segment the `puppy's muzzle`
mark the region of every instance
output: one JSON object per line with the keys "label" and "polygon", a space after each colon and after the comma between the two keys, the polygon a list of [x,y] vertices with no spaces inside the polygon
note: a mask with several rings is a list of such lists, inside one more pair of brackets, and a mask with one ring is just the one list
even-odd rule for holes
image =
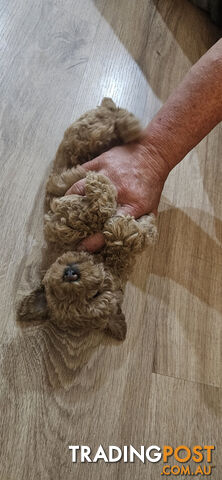
{"label": "puppy's muzzle", "polygon": [[75,282],[79,280],[80,278],[80,272],[78,266],[75,264],[69,264],[65,269],[63,275],[63,280],[67,282]]}

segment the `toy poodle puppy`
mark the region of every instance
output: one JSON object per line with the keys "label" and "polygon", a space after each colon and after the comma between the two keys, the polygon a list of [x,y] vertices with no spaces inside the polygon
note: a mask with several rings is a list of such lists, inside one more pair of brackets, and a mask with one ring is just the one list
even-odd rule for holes
{"label": "toy poodle puppy", "polygon": [[[46,185],[44,226],[45,250],[41,268],[42,276],[41,283],[36,289],[23,299],[18,308],[18,320],[32,320],[51,321],[61,328],[70,327],[87,331],[94,329],[101,330],[119,340],[123,340],[126,335],[126,323],[121,308],[125,284],[135,262],[135,255],[154,242],[156,235],[155,218],[153,214],[143,216],[137,220],[130,216],[117,215],[117,193],[115,187],[107,177],[95,172],[87,172],[80,166],[114,146],[128,143],[135,140],[139,137],[141,130],[138,120],[126,110],[117,107],[111,99],[105,97],[99,107],[83,115],[67,129],[56,154],[51,174]],[[96,232],[102,232],[105,239],[105,246],[97,253],[82,252],[77,250],[80,241]],[[86,176],[85,196],[64,194],[72,184]]]}

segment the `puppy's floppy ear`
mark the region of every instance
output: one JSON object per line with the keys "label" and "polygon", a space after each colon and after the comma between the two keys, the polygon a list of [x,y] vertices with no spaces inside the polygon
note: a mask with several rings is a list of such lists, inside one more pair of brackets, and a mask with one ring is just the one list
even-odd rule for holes
{"label": "puppy's floppy ear", "polygon": [[124,314],[123,313],[120,306],[118,306],[118,309],[116,313],[111,316],[108,322],[108,325],[105,330],[105,333],[109,335],[118,340],[122,341],[126,338],[127,327]]}
{"label": "puppy's floppy ear", "polygon": [[24,297],[18,307],[17,314],[17,320],[22,321],[36,321],[34,320],[42,321],[47,319],[49,315],[46,298],[45,294],[45,290],[43,286],[41,286],[33,291],[28,295]]}

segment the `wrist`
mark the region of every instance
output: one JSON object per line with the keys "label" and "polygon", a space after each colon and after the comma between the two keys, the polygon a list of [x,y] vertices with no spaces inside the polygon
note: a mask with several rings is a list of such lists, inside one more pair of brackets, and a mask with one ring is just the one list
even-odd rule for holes
{"label": "wrist", "polygon": [[160,144],[157,140],[154,134],[151,135],[147,127],[147,129],[143,131],[139,140],[139,146],[142,152],[144,159],[147,163],[149,170],[151,167],[153,171],[164,184],[168,176],[174,165],[169,156],[168,152]]}

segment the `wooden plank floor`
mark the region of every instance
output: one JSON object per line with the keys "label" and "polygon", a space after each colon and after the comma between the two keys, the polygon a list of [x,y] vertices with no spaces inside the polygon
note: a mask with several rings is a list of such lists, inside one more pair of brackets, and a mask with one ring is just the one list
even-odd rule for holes
{"label": "wooden plank floor", "polygon": [[148,445],[216,444],[214,480],[221,480],[222,376],[222,194],[222,131],[220,125],[172,172],[165,186],[160,207],[158,245],[138,262],[127,288],[124,303],[128,324],[128,337],[121,346],[102,336],[81,337],[60,335],[53,327],[30,327],[23,330],[15,323],[15,301],[21,292],[35,284],[41,252],[42,206],[44,185],[52,159],[66,127],[81,113],[99,103],[103,96],[112,96],[116,102],[134,112],[145,126],[191,66],[218,39],[219,31],[209,21],[206,15],[194,7],[186,0],[90,0],[30,1],[2,0],[0,7],[1,23],[1,140],[0,211],[1,225],[0,292],[1,329],[0,340],[1,379],[0,396],[0,480],[6,480],[137,479],[160,479],[161,464],[143,464],[138,461],[132,464],[72,464],[68,445],[90,445],[95,452],[99,445]]}

